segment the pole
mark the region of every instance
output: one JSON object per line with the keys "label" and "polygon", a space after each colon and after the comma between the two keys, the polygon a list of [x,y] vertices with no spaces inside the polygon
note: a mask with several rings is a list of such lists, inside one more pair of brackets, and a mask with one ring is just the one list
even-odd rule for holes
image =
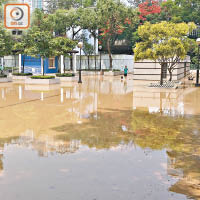
{"label": "pole", "polygon": [[82,83],[81,76],[81,47],[80,49],[80,64],[79,75],[79,79],[78,83]]}
{"label": "pole", "polygon": [[64,72],[64,56],[62,54],[60,58],[61,59],[60,63],[61,61],[60,65],[61,63],[61,74],[65,73]]}
{"label": "pole", "polygon": [[198,64],[197,68],[196,81],[196,85],[194,85],[198,87],[199,85],[200,87],[199,82],[199,63],[200,61],[199,57],[200,45],[198,45]]}
{"label": "pole", "polygon": [[21,73],[21,66],[22,62],[21,64],[22,59],[22,55],[20,53],[19,56],[19,73]]}
{"label": "pole", "polygon": [[101,50],[100,52],[100,72],[101,70]]}

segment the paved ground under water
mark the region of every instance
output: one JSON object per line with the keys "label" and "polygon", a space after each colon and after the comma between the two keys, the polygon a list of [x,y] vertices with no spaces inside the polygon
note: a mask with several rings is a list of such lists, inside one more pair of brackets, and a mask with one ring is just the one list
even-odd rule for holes
{"label": "paved ground under water", "polygon": [[200,199],[200,88],[189,87],[185,89],[171,90],[149,88],[138,82],[134,82],[130,76],[127,81],[122,81],[118,78],[101,77],[89,78],[84,77],[82,85],[68,83],[49,87],[45,86],[33,86],[16,83],[0,84],[0,199],[5,200],[124,200],[173,200]]}

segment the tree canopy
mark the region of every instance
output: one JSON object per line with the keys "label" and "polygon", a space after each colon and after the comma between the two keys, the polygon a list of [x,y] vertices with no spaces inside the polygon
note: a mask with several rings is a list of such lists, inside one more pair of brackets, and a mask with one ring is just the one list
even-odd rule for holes
{"label": "tree canopy", "polygon": [[173,71],[176,64],[186,57],[187,53],[190,48],[190,41],[187,37],[187,34],[191,31],[196,28],[194,23],[185,24],[187,23],[180,23],[176,24],[171,22],[164,22],[153,24],[147,22],[138,28],[138,33],[142,41],[136,44],[136,46],[134,50],[135,54],[135,61],[141,60],[148,59],[156,61],[160,63],[162,69],[163,63],[166,63],[168,69],[170,73],[170,79],[171,81]]}

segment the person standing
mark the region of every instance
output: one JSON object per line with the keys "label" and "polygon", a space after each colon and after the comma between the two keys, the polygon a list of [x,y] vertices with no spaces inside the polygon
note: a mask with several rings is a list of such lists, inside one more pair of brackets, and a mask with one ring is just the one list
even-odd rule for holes
{"label": "person standing", "polygon": [[127,78],[128,70],[127,66],[125,66],[124,71],[124,77]]}

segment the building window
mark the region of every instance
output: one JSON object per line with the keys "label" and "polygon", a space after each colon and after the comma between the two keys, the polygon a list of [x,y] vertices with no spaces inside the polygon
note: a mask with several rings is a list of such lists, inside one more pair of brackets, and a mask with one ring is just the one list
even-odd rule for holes
{"label": "building window", "polygon": [[55,58],[49,58],[49,67],[47,68],[51,69],[55,68]]}

